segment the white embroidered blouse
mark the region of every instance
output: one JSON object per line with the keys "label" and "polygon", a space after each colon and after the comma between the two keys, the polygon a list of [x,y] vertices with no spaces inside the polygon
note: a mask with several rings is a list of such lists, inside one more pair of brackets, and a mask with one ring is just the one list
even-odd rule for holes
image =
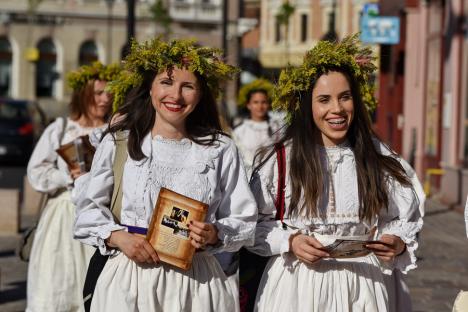
{"label": "white embroidered blouse", "polygon": [[64,160],[58,155],[56,151],[60,146],[70,142],[80,136],[90,134],[98,128],[90,127],[81,127],[79,123],[68,118],[65,131],[61,143],[59,141],[63,131],[64,123],[64,118],[58,118],[45,129],[36,146],[29,161],[27,168],[27,174],[29,181],[34,189],[41,192],[53,193],[59,189],[66,187],[71,188],[73,183],[69,170]]}
{"label": "white embroidered blouse", "polygon": [[243,157],[243,159],[247,172],[250,174],[256,152],[260,148],[272,144],[278,136],[277,130],[280,128],[279,122],[273,120],[260,122],[249,119],[246,119],[237,127],[233,131],[233,138]]}
{"label": "white embroidered blouse", "polygon": [[[255,202],[249,188],[245,173],[236,147],[231,139],[222,135],[214,146],[202,146],[188,139],[172,140],[149,134],[143,139],[142,150],[147,157],[138,161],[128,157],[124,167],[122,183],[123,195],[121,217],[122,224],[147,228],[161,187],[165,187],[184,195],[209,204],[206,222],[214,223],[218,229],[218,235],[221,245],[207,249],[211,254],[223,251],[237,251],[241,246],[253,244],[257,213]],[[113,164],[115,145],[109,133],[103,140],[97,149],[91,170],[88,176],[85,190],[80,190],[78,198],[74,200],[78,207],[74,231],[75,238],[87,244],[98,246],[102,254],[111,254],[117,252],[106,247],[104,240],[108,238],[112,231],[125,230],[125,227],[115,223],[109,208],[114,183]]]}
{"label": "white embroidered blouse", "polygon": [[[377,238],[384,234],[392,234],[401,238],[405,243],[407,247],[404,253],[396,257],[393,266],[405,273],[409,270],[416,267],[415,251],[417,247],[416,234],[422,228],[422,220],[419,209],[419,199],[413,188],[403,186],[396,181],[389,181],[389,204],[388,211],[382,209],[380,216],[371,222],[359,220],[359,199],[354,154],[351,148],[347,146],[341,146],[329,148],[320,147],[320,156],[323,168],[331,173],[324,172],[324,192],[335,196],[326,196],[319,204],[318,209],[320,217],[311,218],[303,217],[289,218],[289,204],[291,196],[291,186],[288,168],[290,145],[286,144],[285,210],[283,222],[288,226],[285,230],[280,221],[275,220],[276,211],[275,202],[277,194],[278,172],[276,156],[271,157],[258,172],[254,173],[251,183],[251,189],[256,199],[259,211],[259,219],[256,232],[255,245],[251,250],[260,255],[268,256],[281,254],[285,255],[289,250],[289,241],[290,235],[299,232],[306,234],[319,234],[315,238],[330,236],[358,236],[369,235],[371,228],[376,226],[378,231]],[[390,273],[393,268],[388,267],[382,269],[384,273]]]}

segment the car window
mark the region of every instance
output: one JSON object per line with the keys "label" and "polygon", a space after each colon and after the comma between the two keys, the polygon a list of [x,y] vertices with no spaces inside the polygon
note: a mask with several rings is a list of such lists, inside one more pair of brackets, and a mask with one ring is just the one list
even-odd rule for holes
{"label": "car window", "polygon": [[7,119],[23,119],[28,117],[28,113],[26,107],[8,103],[3,102],[0,102],[0,118]]}

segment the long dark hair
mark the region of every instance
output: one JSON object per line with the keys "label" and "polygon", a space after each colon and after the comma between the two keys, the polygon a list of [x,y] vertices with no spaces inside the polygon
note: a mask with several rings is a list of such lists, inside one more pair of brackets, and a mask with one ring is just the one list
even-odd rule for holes
{"label": "long dark hair", "polygon": [[[379,215],[381,208],[388,209],[389,199],[389,192],[387,185],[389,178],[393,178],[403,185],[407,186],[412,185],[403,168],[395,157],[380,154],[374,144],[374,138],[378,139],[377,134],[372,129],[370,119],[359,93],[358,85],[353,77],[345,68],[332,68],[323,74],[333,71],[342,73],[350,85],[354,108],[354,118],[347,132],[347,138],[354,153],[356,166],[358,189],[360,206],[359,213],[360,219],[371,220],[375,215]],[[297,216],[305,212],[306,217],[318,217],[318,203],[325,197],[323,171],[318,147],[319,143],[317,133],[318,129],[313,121],[312,112],[312,92],[320,75],[312,81],[309,90],[300,94],[300,108],[292,113],[291,123],[286,129],[283,136],[278,142],[282,145],[292,143],[290,155],[289,172],[292,193],[290,203],[290,211],[292,216]],[[274,147],[270,146],[259,154],[260,161],[255,170],[259,169],[274,152]],[[302,195],[304,199],[302,206],[299,207]]]}
{"label": "long dark hair", "polygon": [[[153,81],[157,73],[153,71],[147,71],[143,73],[143,83],[139,86],[130,90],[126,97],[124,102],[113,115],[116,121],[110,123],[103,136],[107,133],[114,133],[121,130],[129,130],[128,145],[128,151],[131,158],[135,160],[140,160],[146,157],[143,153],[141,147],[144,137],[152,130],[155,120],[156,113],[151,101],[150,92]],[[217,107],[216,103],[205,80],[199,75],[195,74],[199,82],[202,94],[200,101],[192,112],[187,117],[185,126],[189,139],[201,145],[213,145],[218,139],[219,134],[225,135],[221,129]]]}

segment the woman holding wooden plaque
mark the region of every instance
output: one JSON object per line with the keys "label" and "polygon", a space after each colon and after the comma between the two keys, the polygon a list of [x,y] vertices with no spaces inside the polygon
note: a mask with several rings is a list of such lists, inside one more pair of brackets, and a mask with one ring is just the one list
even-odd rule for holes
{"label": "woman holding wooden plaque", "polygon": [[67,159],[67,162],[59,156],[57,151],[61,146],[69,145],[79,137],[90,134],[96,129],[105,125],[110,114],[112,103],[112,97],[105,89],[107,82],[115,78],[120,71],[120,67],[116,65],[106,66],[97,62],[89,66],[84,66],[69,74],[68,79],[69,86],[73,89],[72,99],[70,105],[70,115],[66,118],[57,118],[43,133],[35,148],[27,167],[28,178],[33,188],[40,192],[47,193],[48,199],[40,218],[33,243],[28,270],[27,293],[27,311],[35,312],[40,311],[83,311],[82,296],[82,288],[89,259],[92,253],[92,249],[74,240],[72,234],[73,221],[75,217],[75,208],[70,199],[70,192],[73,188],[74,180],[84,173],[78,164],[74,166],[72,160]]}
{"label": "woman holding wooden plaque", "polygon": [[[119,116],[111,125],[96,152],[87,187],[81,198],[75,225],[75,238],[98,247],[102,255],[111,255],[99,276],[92,299],[90,311],[238,311],[238,289],[228,282],[225,274],[213,255],[225,251],[236,251],[244,245],[253,243],[253,236],[256,220],[256,206],[250,191],[239,154],[232,140],[221,131],[215,100],[220,90],[220,84],[235,73],[236,69],[222,62],[219,51],[205,47],[198,47],[192,41],[176,40],[167,43],[156,39],[140,44],[134,42],[130,53],[123,62],[127,75],[112,85]],[[122,189],[121,212],[111,211],[114,206],[111,200],[116,189]],[[117,146],[122,135],[126,148],[124,160],[120,159]],[[124,169],[121,180],[116,172],[115,161]],[[188,256],[182,262],[172,261],[179,253]]]}

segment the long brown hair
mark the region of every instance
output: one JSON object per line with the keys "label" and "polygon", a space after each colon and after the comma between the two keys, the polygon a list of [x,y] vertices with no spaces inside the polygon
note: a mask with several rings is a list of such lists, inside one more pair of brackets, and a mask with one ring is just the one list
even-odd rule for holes
{"label": "long brown hair", "polygon": [[[325,74],[331,71],[343,73],[350,85],[354,107],[354,118],[347,132],[347,138],[355,157],[360,208],[359,213],[360,219],[371,220],[374,216],[379,215],[381,208],[388,209],[389,199],[388,181],[392,178],[406,186],[412,185],[403,168],[394,155],[388,156],[379,153],[373,140],[379,138],[372,129],[370,119],[362,101],[357,84],[350,73],[345,68],[330,68]],[[318,217],[318,205],[326,195],[324,191],[324,181],[322,164],[320,160],[318,136],[316,134],[319,130],[314,123],[312,115],[312,92],[318,79],[322,75],[317,75],[316,79],[312,81],[309,91],[299,94],[300,100],[300,108],[292,113],[291,123],[287,127],[279,143],[284,144],[292,143],[289,164],[289,171],[292,194],[289,207],[291,215],[296,216],[304,214],[309,217]],[[261,160],[256,168],[257,171],[274,153],[274,146],[262,151],[259,155]],[[301,197],[305,199],[300,207]]]}
{"label": "long brown hair", "polygon": [[[122,118],[116,118],[116,123],[110,123],[108,128],[102,137],[107,133],[114,133],[120,130],[129,130],[128,145],[128,151],[131,158],[135,160],[140,160],[146,157],[143,153],[141,147],[144,138],[151,130],[154,124],[156,113],[151,101],[150,92],[152,83],[157,73],[153,71],[146,71],[143,75],[143,81],[141,85],[130,90],[126,96],[124,102],[112,116],[126,116]],[[195,74],[201,87],[202,95],[200,101],[192,112],[187,117],[185,126],[189,139],[201,145],[213,145],[218,139],[218,135],[227,135],[222,130],[215,100],[206,82],[201,75]]]}
{"label": "long brown hair", "polygon": [[[69,106],[70,110],[70,115],[71,119],[75,121],[81,118],[82,115],[88,118],[89,109],[91,106],[96,104],[94,98],[95,92],[94,85],[96,80],[91,79],[80,89],[74,90],[72,94],[71,99]],[[111,110],[109,108],[109,112],[105,118],[106,122],[111,113]]]}

